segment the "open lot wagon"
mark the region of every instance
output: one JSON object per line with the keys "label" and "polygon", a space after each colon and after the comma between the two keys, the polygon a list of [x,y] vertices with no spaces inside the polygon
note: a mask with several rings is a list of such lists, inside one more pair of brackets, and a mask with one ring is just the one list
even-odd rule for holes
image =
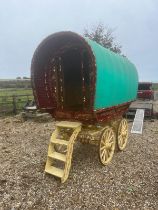
{"label": "open lot wagon", "polygon": [[34,54],[32,61],[31,72],[33,91],[38,108],[50,113],[56,121],[56,128],[51,137],[48,150],[48,154],[45,171],[55,176],[60,177],[62,182],[66,181],[70,171],[73,146],[76,140],[85,143],[96,144],[98,147],[100,161],[104,165],[108,164],[112,158],[116,147],[120,150],[124,149],[126,145],[128,137],[128,125],[126,120],[122,116],[127,110],[131,102],[136,99],[138,83],[138,77],[136,68],[129,60],[104,48],[97,43],[72,32],[60,32],[51,35],[41,42]]}

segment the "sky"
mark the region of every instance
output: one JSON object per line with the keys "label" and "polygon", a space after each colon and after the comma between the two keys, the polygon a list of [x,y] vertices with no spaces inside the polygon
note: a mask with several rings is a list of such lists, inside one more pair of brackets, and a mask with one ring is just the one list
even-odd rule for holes
{"label": "sky", "polygon": [[30,67],[33,54],[38,44],[47,36],[58,31],[68,30],[82,34],[85,27],[91,28],[92,25],[95,25],[101,22],[106,26],[110,28],[115,29],[114,34],[116,41],[122,45],[122,53],[127,56],[130,61],[136,65],[138,72],[140,81],[158,81],[158,0],[26,0],[0,0],[0,79],[10,78],[15,78],[18,76],[30,76]]}

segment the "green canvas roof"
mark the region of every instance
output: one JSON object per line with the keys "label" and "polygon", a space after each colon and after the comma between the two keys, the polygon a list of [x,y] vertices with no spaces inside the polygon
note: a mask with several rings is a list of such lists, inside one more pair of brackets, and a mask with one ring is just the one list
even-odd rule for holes
{"label": "green canvas roof", "polygon": [[119,105],[128,102],[135,100],[136,96],[137,96],[138,80],[138,74],[135,66],[128,59],[113,52],[105,48],[93,41],[87,38],[85,38],[92,50],[95,57],[96,67],[96,87],[95,92],[94,109],[96,110],[104,108],[106,108]]}

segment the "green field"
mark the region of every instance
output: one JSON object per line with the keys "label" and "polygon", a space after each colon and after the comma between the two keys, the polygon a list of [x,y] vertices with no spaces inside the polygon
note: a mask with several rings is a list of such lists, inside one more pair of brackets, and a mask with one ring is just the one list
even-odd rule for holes
{"label": "green field", "polygon": [[19,89],[15,88],[8,88],[4,89],[0,89],[0,96],[6,96],[21,95],[32,95],[32,89],[18,88]]}
{"label": "green field", "polygon": [[32,100],[33,98],[32,89],[18,88],[6,88],[4,89],[0,89],[0,113],[5,113],[14,112],[18,113],[17,112],[23,109],[27,102]]}
{"label": "green field", "polygon": [[0,79],[0,113],[16,113],[23,109],[27,102],[33,100],[33,95],[31,87],[31,80],[29,79]]}
{"label": "green field", "polygon": [[31,88],[31,81],[30,79],[24,80],[26,79],[0,79],[0,89],[4,89],[8,88],[12,89],[10,88],[16,88],[20,89],[18,88],[24,88],[22,89],[27,88],[25,89]]}
{"label": "green field", "polygon": [[152,87],[154,91],[155,90],[158,90],[158,83],[153,83]]}

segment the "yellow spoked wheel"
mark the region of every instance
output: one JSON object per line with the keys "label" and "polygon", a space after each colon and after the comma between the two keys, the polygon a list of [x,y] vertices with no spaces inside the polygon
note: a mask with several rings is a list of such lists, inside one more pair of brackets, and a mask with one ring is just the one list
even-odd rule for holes
{"label": "yellow spoked wheel", "polygon": [[118,149],[122,151],[123,150],[125,149],[127,143],[128,137],[128,123],[126,119],[122,119],[120,123],[119,123],[117,135],[117,143]]}
{"label": "yellow spoked wheel", "polygon": [[108,164],[111,160],[114,154],[115,149],[116,139],[115,133],[113,129],[111,127],[107,126],[104,130],[101,136],[99,147],[99,156],[100,162],[104,165]]}

